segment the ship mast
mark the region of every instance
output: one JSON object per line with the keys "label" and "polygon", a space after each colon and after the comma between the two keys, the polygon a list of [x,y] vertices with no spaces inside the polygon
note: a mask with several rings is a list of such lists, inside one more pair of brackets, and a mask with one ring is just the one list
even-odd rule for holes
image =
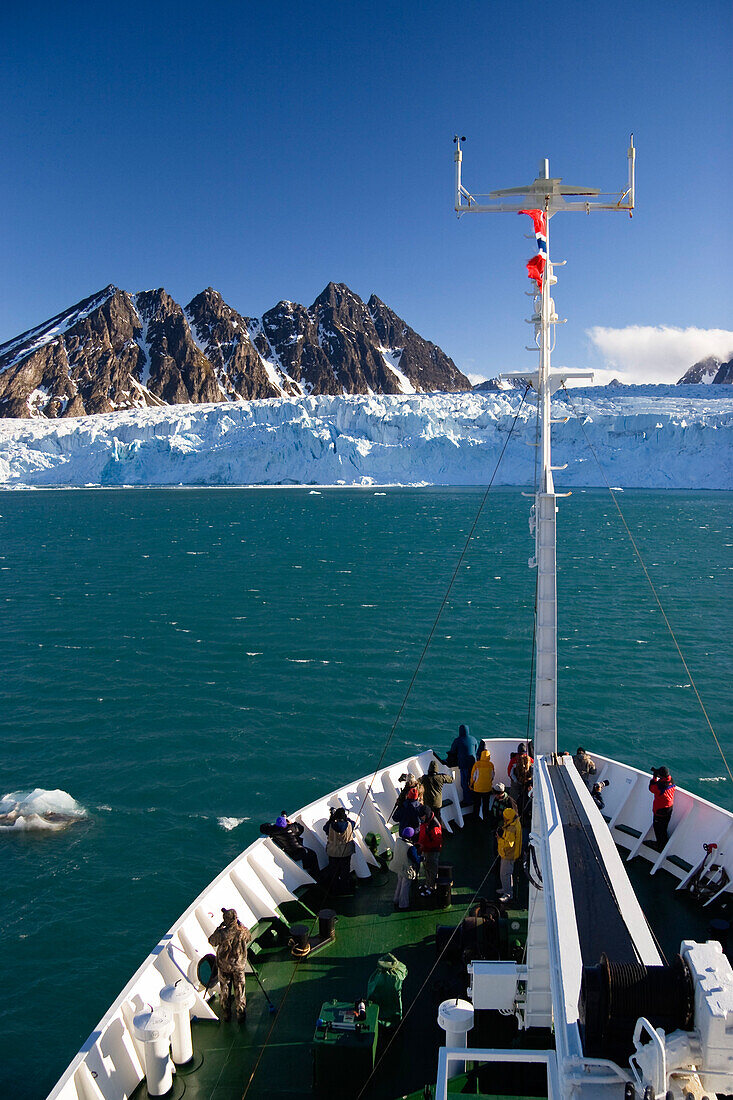
{"label": "ship mast", "polygon": [[550,178],[548,159],[541,160],[537,178],[528,186],[495,191],[474,197],[462,184],[462,139],[455,135],[455,209],[458,216],[468,213],[518,213],[530,210],[545,214],[546,260],[540,288],[530,293],[534,307],[529,323],[534,326],[535,344],[539,352],[537,369],[528,375],[522,372],[537,392],[541,430],[541,472],[530,517],[530,528],[535,538],[535,554],[529,565],[538,569],[537,591],[535,657],[535,703],[534,746],[536,757],[557,751],[557,612],[556,589],[556,516],[558,495],[554,486],[553,472],[564,467],[553,467],[551,452],[551,396],[569,378],[592,380],[592,372],[551,371],[551,356],[554,345],[554,326],[559,323],[551,290],[558,280],[553,269],[563,264],[553,264],[550,259],[550,220],[558,212],[580,212],[588,214],[597,210],[633,211],[635,151],[632,134],[628,151],[628,186],[622,193],[606,194],[598,189],[563,185],[561,178]]}

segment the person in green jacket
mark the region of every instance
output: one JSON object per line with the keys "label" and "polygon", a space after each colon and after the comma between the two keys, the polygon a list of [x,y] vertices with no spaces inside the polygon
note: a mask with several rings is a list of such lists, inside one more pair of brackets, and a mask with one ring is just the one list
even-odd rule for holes
{"label": "person in green jacket", "polygon": [[442,789],[445,784],[454,782],[453,772],[439,773],[437,764],[434,759],[429,765],[428,772],[421,777],[421,784],[423,791],[423,804],[431,809],[438,821],[442,823],[441,812],[443,801]]}
{"label": "person in green jacket", "polygon": [[512,808],[504,809],[503,818],[503,824],[497,834],[498,854],[500,858],[500,875],[501,887],[498,892],[502,902],[509,901],[513,895],[514,883],[513,878],[514,866],[522,851],[522,834],[521,825],[516,811]]}

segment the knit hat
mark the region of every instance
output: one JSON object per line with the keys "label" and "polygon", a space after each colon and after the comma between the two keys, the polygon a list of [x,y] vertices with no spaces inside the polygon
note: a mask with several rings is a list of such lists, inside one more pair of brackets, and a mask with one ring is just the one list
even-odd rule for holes
{"label": "knit hat", "polygon": [[402,830],[401,834],[400,834],[403,839],[408,840],[415,836],[415,830],[408,826]]}
{"label": "knit hat", "polygon": [[493,790],[500,794],[504,794],[506,789],[505,785],[499,781],[493,788]]}
{"label": "knit hat", "polygon": [[666,779],[670,779],[670,772],[666,767],[658,768],[658,774],[660,778]]}
{"label": "knit hat", "polygon": [[286,827],[288,823],[287,818],[283,813],[276,818],[275,824],[277,827],[284,828]]}

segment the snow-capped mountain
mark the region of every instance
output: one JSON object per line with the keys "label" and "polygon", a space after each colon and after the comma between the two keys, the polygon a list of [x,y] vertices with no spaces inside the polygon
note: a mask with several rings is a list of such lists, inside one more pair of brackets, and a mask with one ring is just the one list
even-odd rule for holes
{"label": "snow-capped mountain", "polygon": [[[532,486],[535,473],[536,410],[529,397],[522,404],[522,391],[483,393],[304,397],[145,409],[67,420],[0,420],[0,484],[8,488],[101,485],[350,485],[395,484],[486,485],[513,430],[493,484]],[[722,385],[579,389],[553,398],[553,414],[561,421],[554,432],[553,454],[562,470],[556,481],[561,489],[609,484],[624,487],[714,489],[733,490],[733,391]]]}
{"label": "snow-capped mountain", "polygon": [[344,284],[330,283],[310,308],[284,300],[260,318],[242,317],[211,287],[199,293],[184,309],[162,289],[131,294],[112,285],[41,325],[0,346],[0,416],[50,419],[162,405],[211,403],[320,394],[329,395],[470,390],[471,384],[442,350],[416,333],[374,294],[366,304]]}
{"label": "snow-capped mountain", "polygon": [[679,380],[677,384],[733,384],[733,354],[729,362],[725,362],[713,354],[693,364]]}

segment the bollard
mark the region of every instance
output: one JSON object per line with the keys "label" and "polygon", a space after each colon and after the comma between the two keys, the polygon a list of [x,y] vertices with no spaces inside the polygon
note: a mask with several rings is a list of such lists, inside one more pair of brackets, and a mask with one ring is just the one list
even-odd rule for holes
{"label": "bollard", "polygon": [[164,987],[159,995],[164,1006],[173,1014],[174,1028],[171,1041],[173,1062],[177,1065],[182,1065],[189,1062],[193,1056],[193,1050],[191,1033],[190,1010],[196,1002],[196,994],[191,986],[179,979],[175,984]]}
{"label": "bollard", "polygon": [[174,1026],[172,1015],[164,1006],[159,1007],[136,1015],[133,1020],[134,1036],[144,1044],[146,1081],[148,1094],[154,1097],[163,1096],[171,1090],[173,1082],[172,1062],[169,1055],[170,1039]]}
{"label": "bollard", "polygon": [[318,911],[319,929],[319,940],[323,941],[335,939],[335,925],[338,918],[335,911],[329,908],[325,908]]}
{"label": "bollard", "polygon": [[[460,1047],[467,1047],[467,1032],[473,1027],[474,1019],[474,1008],[468,1001],[455,998],[440,1003],[438,1014],[438,1024],[445,1032],[445,1046],[453,1048]],[[465,1071],[465,1061],[462,1069],[459,1061],[449,1063],[447,1073],[449,1078],[456,1076]]]}

